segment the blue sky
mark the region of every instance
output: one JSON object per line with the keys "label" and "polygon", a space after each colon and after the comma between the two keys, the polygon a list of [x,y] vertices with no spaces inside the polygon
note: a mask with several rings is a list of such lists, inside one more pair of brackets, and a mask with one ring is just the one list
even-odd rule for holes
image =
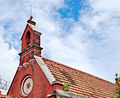
{"label": "blue sky", "polygon": [[[32,4],[32,14],[33,18],[37,23],[38,28],[42,33],[41,43],[43,48],[42,54],[43,56],[62,63],[75,68],[102,78],[109,81],[114,82],[115,74],[120,72],[120,9],[120,1],[118,0],[61,0],[31,0]],[[7,80],[12,81],[17,68],[19,64],[19,58],[18,54],[21,50],[21,43],[20,39],[24,30],[26,23],[30,16],[30,0],[0,0],[0,7],[1,5],[0,14],[1,17],[0,20],[0,63],[1,61],[0,68],[1,69],[0,74],[1,78]]]}
{"label": "blue sky", "polygon": [[62,19],[63,18],[73,18],[76,22],[78,19],[79,15],[79,11],[84,9],[88,6],[87,5],[85,0],[65,0],[64,2],[65,6],[59,9],[58,8],[58,13],[60,13]]}

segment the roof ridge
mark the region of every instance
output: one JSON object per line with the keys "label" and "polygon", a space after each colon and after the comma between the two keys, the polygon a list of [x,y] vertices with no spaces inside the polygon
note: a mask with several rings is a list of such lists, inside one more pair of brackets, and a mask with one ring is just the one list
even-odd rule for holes
{"label": "roof ridge", "polygon": [[103,81],[109,83],[113,85],[115,85],[115,84],[107,80],[103,79],[99,77],[88,73],[80,70],[78,69],[76,69],[72,67],[68,66],[64,64],[62,64],[53,60],[43,57],[40,58],[42,58],[50,61],[64,66],[71,69],[81,72],[95,78]]}

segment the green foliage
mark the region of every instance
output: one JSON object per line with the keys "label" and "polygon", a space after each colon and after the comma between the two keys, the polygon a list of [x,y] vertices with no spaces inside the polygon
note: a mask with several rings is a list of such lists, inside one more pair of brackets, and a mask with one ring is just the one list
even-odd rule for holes
{"label": "green foliage", "polygon": [[120,98],[120,87],[118,88],[117,88],[111,98]]}
{"label": "green foliage", "polygon": [[111,98],[120,98],[118,94],[114,93]]}
{"label": "green foliage", "polygon": [[116,76],[116,80],[115,78],[116,82],[116,85],[117,83],[118,87],[115,91],[111,98],[120,98],[120,76],[119,78],[117,73]]}
{"label": "green foliage", "polygon": [[65,91],[69,91],[69,88],[70,84],[69,83],[65,83],[63,86],[63,90]]}
{"label": "green foliage", "polygon": [[120,82],[120,77],[116,77],[116,81],[117,79],[116,84],[118,84],[119,86]]}
{"label": "green foliage", "polygon": [[116,89],[115,93],[119,95],[120,95],[120,87]]}

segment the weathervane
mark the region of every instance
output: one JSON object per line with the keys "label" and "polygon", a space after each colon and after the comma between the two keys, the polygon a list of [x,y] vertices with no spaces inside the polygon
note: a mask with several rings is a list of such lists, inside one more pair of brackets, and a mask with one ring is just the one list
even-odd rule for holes
{"label": "weathervane", "polygon": [[30,1],[30,16],[32,16],[32,5],[31,0]]}

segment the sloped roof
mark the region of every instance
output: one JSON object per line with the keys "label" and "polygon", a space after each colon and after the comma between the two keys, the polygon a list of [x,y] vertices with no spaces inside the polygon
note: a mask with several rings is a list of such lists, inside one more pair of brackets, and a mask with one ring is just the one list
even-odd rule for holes
{"label": "sloped roof", "polygon": [[88,96],[91,98],[110,98],[110,97],[114,91],[116,87],[115,84],[105,80],[89,74],[73,68],[67,66],[63,64],[61,64],[52,60],[42,57],[42,58],[46,65],[48,67],[55,78],[56,80],[56,82],[65,83],[70,83],[70,87],[69,92],[70,92],[81,95]]}
{"label": "sloped roof", "polygon": [[36,26],[29,23],[27,23],[31,28],[33,31],[37,31],[35,32],[41,33]]}

